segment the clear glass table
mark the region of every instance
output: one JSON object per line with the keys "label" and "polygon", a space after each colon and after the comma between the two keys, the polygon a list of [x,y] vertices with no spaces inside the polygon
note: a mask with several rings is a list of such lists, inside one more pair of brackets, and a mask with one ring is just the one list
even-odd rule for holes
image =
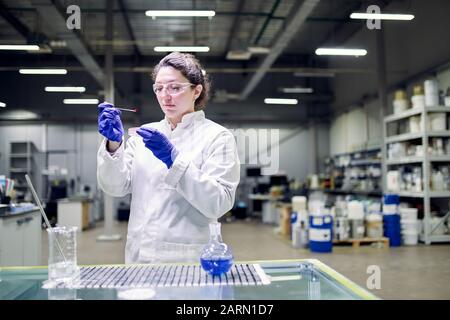
{"label": "clear glass table", "polygon": [[379,299],[374,295],[367,291],[323,263],[314,259],[305,259],[303,260],[288,260],[248,261],[239,263],[259,264],[271,281],[269,285],[225,286],[171,287],[154,287],[137,290],[133,289],[105,289],[101,288],[89,289],[52,288],[48,289],[43,288],[43,282],[47,280],[48,275],[46,267],[0,267],[0,300],[64,300],[68,299],[95,300],[139,299],[175,300],[328,300]]}

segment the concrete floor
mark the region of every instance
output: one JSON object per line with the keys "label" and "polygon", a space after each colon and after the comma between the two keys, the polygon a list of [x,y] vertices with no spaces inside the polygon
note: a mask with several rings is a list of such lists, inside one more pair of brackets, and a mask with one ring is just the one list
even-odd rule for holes
{"label": "concrete floor", "polygon": [[[276,233],[274,227],[251,221],[237,221],[229,223],[224,223],[222,231],[224,241],[232,247],[236,261],[249,260],[294,259],[316,258],[364,288],[368,277],[367,266],[376,265],[381,268],[381,289],[368,290],[379,297],[385,299],[450,299],[450,244],[436,244],[429,246],[423,245],[393,248],[382,248],[366,245],[359,248],[353,248],[349,246],[334,246],[332,254],[315,254],[306,249],[295,249],[290,246],[290,242]],[[104,231],[100,224],[95,228],[80,233],[77,240],[78,248],[78,261],[79,265],[96,264],[109,264],[124,263],[124,252],[127,224],[117,222],[114,226],[114,232],[122,235],[122,240],[110,242],[99,242],[95,239]],[[42,264],[47,265],[47,233],[43,231],[42,244]]]}

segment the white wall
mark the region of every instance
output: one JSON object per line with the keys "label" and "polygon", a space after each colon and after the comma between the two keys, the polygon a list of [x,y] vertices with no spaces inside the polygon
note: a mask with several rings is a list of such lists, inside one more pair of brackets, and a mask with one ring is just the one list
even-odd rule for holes
{"label": "white wall", "polygon": [[373,124],[374,122],[372,114],[376,108],[372,107],[367,109],[363,108],[357,108],[337,116],[332,122],[330,132],[330,154],[333,155],[352,151],[361,150],[376,143],[378,139],[376,137],[378,133],[374,125]]}
{"label": "white wall", "polygon": [[[287,174],[289,178],[296,178],[302,181],[306,180],[308,175],[320,172],[323,165],[323,159],[329,155],[329,141],[328,126],[324,124],[317,124],[315,134],[312,125],[306,127],[278,126],[243,126],[236,127],[231,125],[225,126],[233,131],[237,139],[238,148],[242,171],[244,171],[246,166],[256,166],[260,165],[264,168],[267,163],[261,160],[261,154],[263,157],[269,157],[272,162],[270,167],[271,171],[275,167],[279,168],[278,173]],[[275,142],[268,139],[270,151],[274,152],[275,154],[266,151],[266,148],[259,143],[250,145],[242,139],[242,135],[258,137],[258,143],[262,136],[266,136],[270,137],[274,130],[278,132],[275,136],[279,137]]]}

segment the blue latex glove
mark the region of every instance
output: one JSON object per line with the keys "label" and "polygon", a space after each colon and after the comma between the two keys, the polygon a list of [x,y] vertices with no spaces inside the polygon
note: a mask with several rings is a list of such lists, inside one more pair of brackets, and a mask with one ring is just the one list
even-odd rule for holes
{"label": "blue latex glove", "polygon": [[119,142],[121,142],[124,134],[124,129],[120,117],[121,111],[117,109],[111,104],[105,102],[98,105],[99,114],[98,121],[98,129],[99,133],[109,140]]}
{"label": "blue latex glove", "polygon": [[178,152],[173,145],[164,134],[155,129],[151,128],[141,128],[136,131],[143,139],[145,146],[150,150],[151,150],[156,157],[166,164],[167,167],[170,168],[178,154]]}

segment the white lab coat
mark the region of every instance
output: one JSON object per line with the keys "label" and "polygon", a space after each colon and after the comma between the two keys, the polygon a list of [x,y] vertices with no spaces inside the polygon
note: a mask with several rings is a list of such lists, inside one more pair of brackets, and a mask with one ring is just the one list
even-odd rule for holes
{"label": "white lab coat", "polygon": [[150,123],[143,126],[155,128],[165,134],[179,153],[170,169],[146,148],[140,136],[133,136],[114,153],[109,153],[106,148],[106,139],[101,143],[97,158],[97,176],[98,182],[103,191],[112,196],[120,197],[131,193],[132,197],[125,255],[125,263],[198,262],[201,250],[209,239],[209,223],[218,219],[233,207],[236,189],[240,178],[240,164],[234,137],[230,131],[210,120],[206,119],[203,111],[197,111],[186,115],[172,132],[167,117],[159,122]]}

